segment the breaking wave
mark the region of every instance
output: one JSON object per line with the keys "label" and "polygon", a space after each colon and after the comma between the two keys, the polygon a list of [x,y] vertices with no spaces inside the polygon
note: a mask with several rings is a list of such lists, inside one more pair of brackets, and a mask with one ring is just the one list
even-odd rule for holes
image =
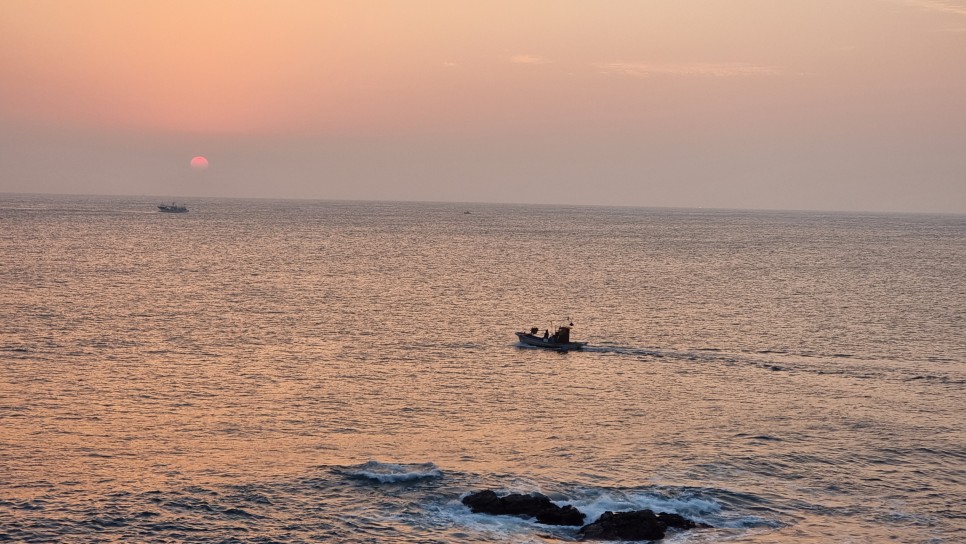
{"label": "breaking wave", "polygon": [[443,472],[433,463],[407,464],[385,463],[372,460],[362,464],[346,467],[339,467],[332,470],[335,472],[356,479],[370,480],[382,483],[397,483],[439,478],[443,477]]}

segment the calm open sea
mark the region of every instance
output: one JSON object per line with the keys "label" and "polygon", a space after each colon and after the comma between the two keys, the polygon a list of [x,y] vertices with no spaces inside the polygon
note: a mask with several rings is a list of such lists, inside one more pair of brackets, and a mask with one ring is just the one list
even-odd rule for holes
{"label": "calm open sea", "polygon": [[[671,537],[674,543],[755,542],[963,542],[966,527],[966,216],[849,214],[533,206],[193,199],[188,214],[161,214],[149,198],[0,195],[0,540],[84,542],[535,542],[576,539],[576,530],[469,513],[459,498],[473,490],[539,491],[588,513],[645,508],[679,513],[716,527]],[[518,346],[513,331],[559,324],[565,315],[575,320],[574,337],[591,344],[584,352],[557,353]]]}

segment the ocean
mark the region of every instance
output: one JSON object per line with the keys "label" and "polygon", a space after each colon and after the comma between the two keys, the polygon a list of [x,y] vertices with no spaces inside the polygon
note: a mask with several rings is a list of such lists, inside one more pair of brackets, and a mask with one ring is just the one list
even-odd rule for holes
{"label": "ocean", "polygon": [[[577,540],[576,529],[471,513],[459,500],[471,491],[540,492],[589,514],[647,508],[705,521],[714,528],[670,534],[670,543],[862,542],[951,543],[966,539],[966,216],[475,204],[189,199],[187,214],[160,214],[149,197],[0,195],[0,542],[540,542]],[[521,347],[513,332],[571,322],[585,350],[562,353]]]}

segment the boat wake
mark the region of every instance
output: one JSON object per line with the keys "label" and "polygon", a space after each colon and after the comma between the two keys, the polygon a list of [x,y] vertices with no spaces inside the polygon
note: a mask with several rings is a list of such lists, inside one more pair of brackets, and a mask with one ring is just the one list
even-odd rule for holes
{"label": "boat wake", "polygon": [[665,357],[666,352],[655,348],[641,348],[626,346],[622,346],[602,344],[585,346],[582,351],[590,353],[609,354],[636,357],[646,357],[661,358]]}
{"label": "boat wake", "polygon": [[927,366],[915,362],[905,363],[897,361],[886,367],[875,361],[867,361],[853,355],[840,353],[796,352],[781,350],[733,350],[711,347],[680,349],[594,344],[583,348],[582,352],[604,357],[631,358],[641,362],[674,364],[735,365],[754,367],[766,372],[778,372],[804,373],[827,376],[840,376],[857,379],[873,379],[891,382],[915,382],[921,385],[949,389],[958,394],[966,382],[966,376],[951,365],[947,367],[933,365]]}

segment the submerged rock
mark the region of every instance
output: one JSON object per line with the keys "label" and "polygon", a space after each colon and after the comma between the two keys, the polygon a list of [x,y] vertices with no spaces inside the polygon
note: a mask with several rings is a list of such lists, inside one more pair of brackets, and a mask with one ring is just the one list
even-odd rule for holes
{"label": "submerged rock", "polygon": [[585,515],[571,505],[561,507],[551,502],[549,498],[541,494],[536,493],[531,495],[513,494],[502,497],[497,496],[492,490],[485,490],[477,493],[471,493],[462,499],[462,503],[470,508],[472,512],[496,515],[509,515],[536,518],[538,523],[549,525],[556,525],[579,526],[583,524]]}
{"label": "submerged rock", "polygon": [[640,511],[622,512],[615,513],[608,511],[601,515],[596,521],[581,528],[579,532],[584,539],[593,540],[659,540],[664,538],[668,528],[681,529],[706,528],[710,526],[687,519],[677,514],[664,513],[656,514],[650,510],[638,510]]}

